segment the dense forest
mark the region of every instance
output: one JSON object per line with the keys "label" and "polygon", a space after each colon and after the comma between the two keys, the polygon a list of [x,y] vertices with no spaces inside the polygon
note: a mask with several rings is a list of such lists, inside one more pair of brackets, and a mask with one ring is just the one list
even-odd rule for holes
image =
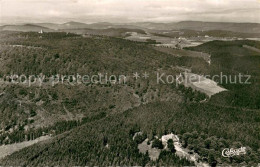
{"label": "dense forest", "polygon": [[[55,166],[82,165],[95,166],[138,165],[142,166],[149,165],[161,166],[165,165],[184,166],[194,165],[193,163],[178,157],[170,150],[163,150],[156,161],[150,160],[148,155],[140,153],[137,146],[145,138],[141,138],[138,142],[132,139],[135,132],[142,131],[149,141],[155,141],[154,136],[161,136],[172,132],[180,137],[183,146],[192,150],[201,156],[200,160],[208,163],[212,166],[233,164],[234,165],[256,165],[260,158],[260,115],[259,106],[260,102],[259,71],[260,60],[259,53],[246,49],[243,45],[253,46],[259,48],[260,43],[253,41],[214,41],[192,48],[187,49],[205,52],[211,54],[211,65],[207,64],[202,58],[177,57],[157,51],[147,43],[127,41],[123,39],[103,36],[92,36],[84,37],[69,33],[15,33],[5,32],[0,34],[0,54],[1,64],[0,75],[2,80],[0,88],[0,119],[1,123],[0,144],[7,144],[29,140],[32,140],[45,134],[53,135],[52,139],[30,146],[0,160],[0,165],[43,166]],[[168,84],[156,84],[156,76],[150,75],[148,80],[132,80],[122,85],[85,84],[76,86],[63,84],[38,86],[16,85],[9,82],[4,76],[13,74],[36,75],[41,73],[49,76],[57,74],[95,74],[99,72],[106,72],[112,74],[124,74],[131,75],[135,72],[146,72],[153,74],[158,71],[176,75],[181,72],[175,66],[190,68],[194,73],[215,75],[221,72],[233,75],[240,73],[252,75],[252,84],[248,85],[236,84],[220,84],[229,91],[217,94],[209,98],[204,94],[182,85]],[[221,151],[225,148],[238,148],[242,146],[247,147],[247,154],[230,158],[221,157]]]}

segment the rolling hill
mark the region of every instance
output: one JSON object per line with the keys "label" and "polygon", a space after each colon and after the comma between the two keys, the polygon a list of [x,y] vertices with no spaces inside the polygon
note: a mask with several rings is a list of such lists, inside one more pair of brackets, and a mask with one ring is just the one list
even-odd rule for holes
{"label": "rolling hill", "polygon": [[260,24],[256,23],[234,23],[212,22],[186,21],[174,23],[157,23],[149,22],[127,23],[116,23],[118,24],[105,22],[95,23],[89,24],[71,21],[72,22],[67,22],[62,24],[48,23],[39,23],[19,25],[9,25],[1,26],[0,30],[21,31],[37,31],[41,29],[47,32],[54,31],[74,30],[79,29],[79,31],[83,29],[94,29],[98,30],[107,29],[107,30],[112,29],[139,29],[144,31],[148,31],[152,33],[159,34],[165,31],[168,31],[168,34],[165,35],[171,37],[176,37],[176,34],[169,32],[172,31],[186,31],[186,33],[193,35],[198,35],[198,33],[202,35],[210,35],[218,37],[227,37],[231,36],[242,37],[259,37],[260,29]]}
{"label": "rolling hill", "polygon": [[158,30],[178,30],[183,29],[201,31],[218,30],[229,31],[247,33],[259,33],[260,31],[260,24],[256,23],[239,23],[211,22],[191,21],[182,21],[184,22],[170,23],[153,23],[149,22],[143,23],[136,23],[132,24],[143,28],[148,28]]}
{"label": "rolling hill", "polygon": [[49,29],[49,28],[37,25],[29,24],[26,24],[22,25],[5,25],[0,27],[0,30],[5,31],[15,31],[30,32],[30,31],[33,32],[38,32],[42,30],[46,32],[52,32],[55,30]]}

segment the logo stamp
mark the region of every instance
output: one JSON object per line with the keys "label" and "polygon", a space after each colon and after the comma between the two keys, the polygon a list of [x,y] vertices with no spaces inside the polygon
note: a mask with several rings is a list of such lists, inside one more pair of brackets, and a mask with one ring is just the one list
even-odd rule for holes
{"label": "logo stamp", "polygon": [[228,148],[223,149],[222,154],[223,157],[232,157],[238,155],[242,155],[246,154],[246,147],[242,147],[237,149],[231,148],[230,149]]}

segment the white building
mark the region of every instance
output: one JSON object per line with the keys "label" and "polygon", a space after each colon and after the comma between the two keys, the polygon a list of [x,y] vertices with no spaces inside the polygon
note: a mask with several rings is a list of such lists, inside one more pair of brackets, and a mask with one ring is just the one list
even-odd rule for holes
{"label": "white building", "polygon": [[37,33],[43,34],[43,30],[42,29]]}
{"label": "white building", "polygon": [[167,144],[168,140],[172,139],[174,143],[175,142],[179,142],[179,140],[178,136],[173,134],[174,133],[169,133],[171,134],[163,135],[161,139],[163,145],[166,146],[167,146]]}

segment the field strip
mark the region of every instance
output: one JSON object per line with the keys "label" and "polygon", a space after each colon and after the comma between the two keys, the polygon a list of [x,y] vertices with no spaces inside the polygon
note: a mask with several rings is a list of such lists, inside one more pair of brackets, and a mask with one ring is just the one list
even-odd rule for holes
{"label": "field strip", "polygon": [[39,142],[47,140],[51,138],[50,136],[43,136],[41,137],[40,137],[34,140],[26,141],[19,143],[17,143],[5,145],[0,146],[0,159],[4,158],[6,156],[11,155],[11,154],[24,148],[30,146]]}

